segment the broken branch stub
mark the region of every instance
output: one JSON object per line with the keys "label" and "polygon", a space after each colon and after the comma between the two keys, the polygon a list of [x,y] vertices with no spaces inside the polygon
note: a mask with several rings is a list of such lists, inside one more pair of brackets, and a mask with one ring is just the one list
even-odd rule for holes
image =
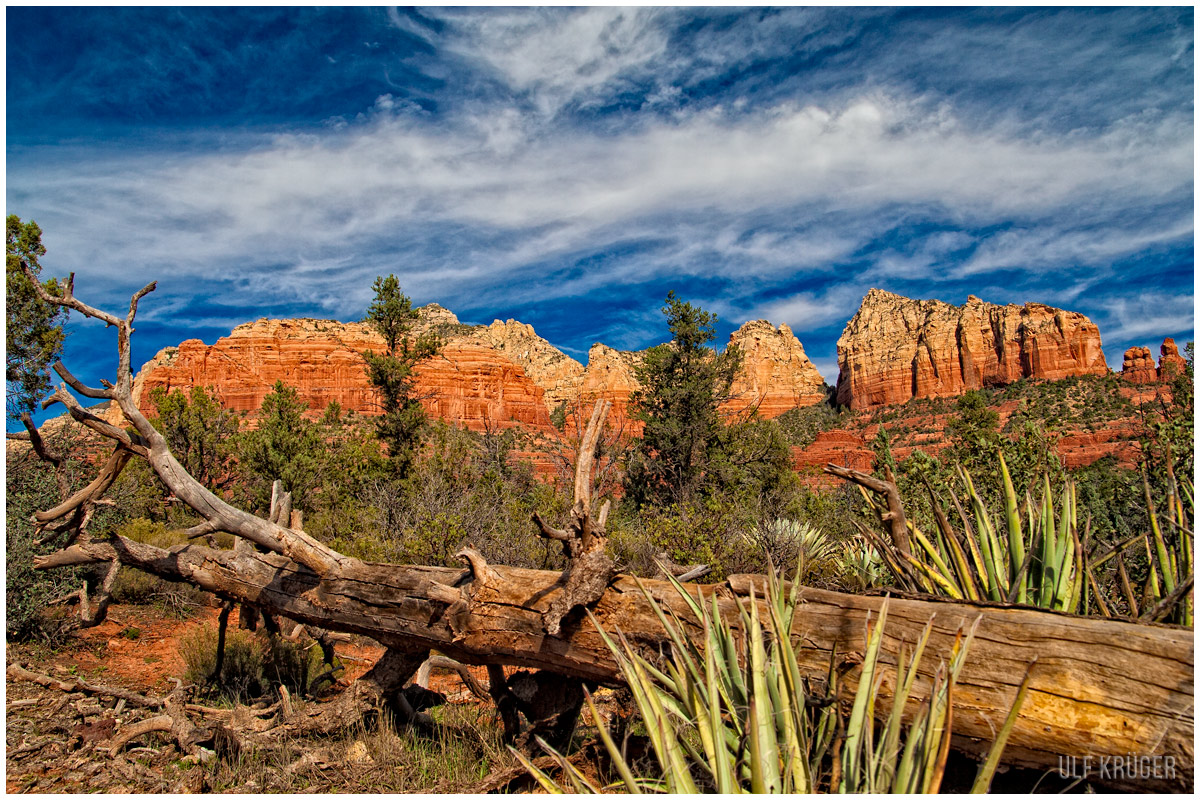
{"label": "broken branch stub", "polygon": [[605,527],[609,506],[607,500],[596,517],[592,517],[591,504],[592,471],[596,447],[611,403],[601,398],[595,404],[577,454],[574,487],[575,494],[570,526],[565,531],[548,526],[536,512],[532,518],[544,537],[561,541],[568,563],[562,574],[564,587],[543,616],[546,633],[553,637],[560,633],[562,621],[576,607],[587,608],[602,596],[615,574],[615,564],[606,551],[607,540]]}

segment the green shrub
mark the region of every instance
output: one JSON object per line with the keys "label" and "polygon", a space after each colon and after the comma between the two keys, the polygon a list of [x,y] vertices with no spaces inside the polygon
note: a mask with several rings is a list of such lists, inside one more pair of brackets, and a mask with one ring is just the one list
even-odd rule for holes
{"label": "green shrub", "polygon": [[[790,445],[798,447],[806,447],[812,443],[820,432],[836,427],[844,421],[847,415],[834,406],[830,397],[827,401],[806,407],[790,409],[774,420],[780,426]],[[836,393],[832,387],[827,387],[828,392]]]}
{"label": "green shrub", "polygon": [[[249,632],[229,628],[226,633],[222,671],[219,682],[212,688],[222,697],[237,702],[259,697],[266,693],[267,685],[264,675],[264,664],[263,649],[255,636]],[[216,665],[218,634],[216,626],[206,625],[183,637],[180,641],[180,652],[186,665],[185,680],[205,687],[211,682]]]}
{"label": "green shrub", "polygon": [[530,517],[534,510],[550,521],[561,520],[570,503],[561,492],[534,479],[531,466],[511,454],[521,441],[515,432],[477,434],[439,421],[431,424],[425,447],[404,479],[381,477],[364,481],[358,495],[341,506],[318,510],[307,522],[306,529],[344,553],[369,560],[434,565],[456,565],[455,553],[469,545],[495,563],[534,568],[554,568],[561,565],[560,547],[539,537]]}
{"label": "green shrub", "polygon": [[662,507],[649,506],[636,509],[626,502],[609,519],[610,550],[623,569],[640,576],[661,577],[656,561],[663,553],[673,563],[679,565],[707,564],[713,568],[704,581],[722,580],[731,573],[762,571],[758,568],[766,563],[766,555],[744,534],[753,523],[739,513],[739,509],[727,500],[709,497],[703,500]]}
{"label": "green shrub", "polygon": [[276,635],[264,634],[255,635],[243,630],[227,628],[221,675],[216,683],[210,686],[216,666],[218,631],[215,625],[206,625],[181,638],[180,649],[186,665],[185,680],[208,687],[223,699],[238,702],[276,693],[279,685],[287,687],[290,692],[300,694],[316,688],[313,681],[322,674],[324,662],[319,648],[289,641]]}
{"label": "green shrub", "polygon": [[38,544],[39,537],[30,518],[32,514],[57,502],[58,493],[53,468],[29,455],[10,459],[6,476],[6,636],[11,640],[40,639],[46,641],[55,641],[62,635],[66,609],[61,607],[52,609],[48,606],[49,601],[81,587],[86,574],[84,570],[69,568],[41,572],[33,569],[33,557],[53,552],[53,546]]}

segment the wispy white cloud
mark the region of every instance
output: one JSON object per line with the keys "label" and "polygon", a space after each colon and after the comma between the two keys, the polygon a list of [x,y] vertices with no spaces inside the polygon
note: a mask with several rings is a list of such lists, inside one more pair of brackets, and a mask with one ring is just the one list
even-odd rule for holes
{"label": "wispy white cloud", "polygon": [[[627,135],[602,137],[567,130],[530,136],[507,111],[460,126],[426,123],[413,113],[381,118],[351,130],[304,136],[279,136],[243,152],[205,154],[163,162],[157,157],[115,158],[80,175],[74,166],[15,171],[35,207],[84,209],[95,196],[106,200],[84,219],[71,221],[78,232],[71,258],[121,269],[131,256],[190,272],[207,272],[215,264],[240,263],[247,271],[328,258],[351,243],[414,242],[419,252],[436,244],[431,234],[467,225],[488,251],[478,263],[441,266],[458,277],[510,268],[536,257],[549,258],[639,235],[669,236],[700,219],[720,222],[712,248],[756,265],[789,260],[811,264],[843,255],[857,242],[852,220],[901,204],[922,207],[931,215],[977,225],[1015,219],[1025,225],[987,237],[959,274],[1072,260],[1086,263],[1190,235],[1191,220],[1180,216],[1122,231],[1118,217],[1130,208],[1191,194],[1191,129],[1176,119],[1131,123],[1147,141],[1132,149],[1123,125],[1102,136],[1029,141],[996,131],[974,132],[942,110],[887,96],[865,96],[837,109],[785,104],[748,117],[713,110],[676,122],[666,120]],[[753,231],[759,215],[791,211],[801,217],[836,211],[851,225],[809,236]],[[1074,220],[1083,204],[1113,227],[1072,232],[1056,219]],[[922,246],[920,266],[946,244],[939,238]],[[882,258],[881,270],[897,269],[899,261]]]}
{"label": "wispy white cloud", "polygon": [[1119,370],[1124,350],[1131,346],[1149,346],[1157,353],[1158,346],[1166,335],[1184,336],[1190,339],[1194,337],[1195,311],[1194,294],[1170,294],[1163,292],[1140,292],[1135,289],[1128,294],[1103,301],[1103,312],[1092,320],[1100,325],[1106,345],[1106,356],[1110,365]]}

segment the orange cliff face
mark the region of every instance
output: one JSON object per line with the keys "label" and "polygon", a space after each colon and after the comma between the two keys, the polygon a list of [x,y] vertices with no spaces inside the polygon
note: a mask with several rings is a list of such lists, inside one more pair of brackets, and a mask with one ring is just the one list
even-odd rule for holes
{"label": "orange cliff face", "polygon": [[749,408],[756,408],[764,418],[774,418],[793,408],[815,405],[825,400],[825,387],[823,379],[807,356],[800,342],[787,325],[773,326],[764,319],[746,323],[731,335],[729,344],[740,349],[743,360],[742,368],[732,387],[733,398],[723,406],[723,411],[737,413]]}
{"label": "orange cliff face", "polygon": [[1022,378],[1056,380],[1075,375],[1108,373],[1098,328],[1083,315],[1035,303],[999,306],[971,296],[961,308],[935,300],[914,300],[872,288],[837,342],[839,363],[838,402],[857,410],[902,403],[914,398],[951,397],[979,387],[1006,385]]}
{"label": "orange cliff face", "polygon": [[[825,386],[821,376],[807,356],[800,342],[786,325],[775,327],[765,320],[756,320],[744,324],[730,336],[729,346],[737,346],[742,354],[742,364],[731,388],[732,398],[722,405],[721,412],[732,417],[755,408],[763,418],[774,418],[793,408],[813,405],[825,400]],[[589,359],[580,390],[580,397],[587,401],[601,397],[613,401],[614,414],[627,415],[630,397],[640,386],[636,372],[644,357],[644,352],[617,351],[602,344],[595,344],[589,352]]]}
{"label": "orange cliff face", "polygon": [[[436,328],[445,342],[439,353],[416,368],[416,390],[429,414],[475,430],[519,425],[550,432],[550,413],[563,401],[589,403],[601,397],[614,401],[613,423],[627,420],[630,395],[640,387],[635,373],[643,353],[618,351],[601,344],[593,345],[586,368],[537,336],[531,326],[512,320],[474,328],[459,324],[452,312],[433,304],[420,309],[415,334]],[[294,388],[315,415],[335,400],[345,409],[368,415],[379,414],[377,397],[366,376],[361,353],[384,350],[383,340],[366,324],[307,319],[261,320],[239,326],[211,346],[194,339],[164,350],[142,368],[135,381],[134,394],[144,412],[151,412],[150,391],[156,387],[185,390],[195,385],[210,387],[223,405],[236,411],[255,412],[278,379]],[[754,405],[763,416],[774,417],[793,407],[819,402],[824,396],[823,382],[790,329],[759,321],[747,323],[729,339],[743,350],[743,368],[734,386],[736,396],[724,410],[737,412]]]}
{"label": "orange cliff face", "polygon": [[[163,351],[143,367],[135,382],[135,397],[144,412],[153,411],[149,396],[154,387],[187,389],[195,385],[210,387],[223,405],[238,411],[255,412],[278,379],[294,388],[314,413],[336,400],[343,408],[367,415],[379,414],[377,395],[368,380],[361,354],[367,350],[384,351],[384,341],[366,324],[312,320],[263,320],[239,326],[210,346],[193,339]],[[422,307],[416,333],[435,328],[442,328],[445,344],[438,355],[417,366],[416,390],[428,413],[475,430],[521,424],[535,428],[550,428],[544,389],[532,380],[521,363],[489,340],[495,336],[460,326],[453,314],[437,306]]]}

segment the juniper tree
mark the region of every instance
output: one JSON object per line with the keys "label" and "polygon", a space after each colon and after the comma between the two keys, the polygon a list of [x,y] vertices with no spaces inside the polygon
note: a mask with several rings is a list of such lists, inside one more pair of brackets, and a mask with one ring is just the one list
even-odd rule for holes
{"label": "juniper tree", "polygon": [[186,394],[178,388],[168,393],[162,386],[151,389],[149,397],[158,415],[150,421],[163,433],[176,457],[190,474],[211,490],[217,491],[226,487],[236,479],[234,464],[236,437],[241,420],[237,413],[223,407],[217,397],[201,386],[193,386]]}
{"label": "juniper tree", "polygon": [[273,480],[281,480],[285,491],[291,492],[294,507],[309,509],[309,493],[320,483],[321,461],[326,447],[315,424],[302,416],[308,407],[293,388],[278,380],[263,400],[259,414],[257,427],[240,437],[239,460],[242,467],[251,477],[254,504],[259,508],[269,503]]}
{"label": "juniper tree", "polygon": [[626,482],[627,495],[638,505],[664,505],[691,500],[716,477],[708,470],[716,448],[721,444],[723,427],[717,410],[728,396],[742,357],[736,345],[718,353],[707,346],[715,337],[716,315],[678,299],[672,290],[663,308],[673,341],[650,349],[635,372],[641,387],[630,396],[631,417],[644,424],[642,438],[629,460]]}
{"label": "juniper tree", "polygon": [[[23,223],[17,215],[8,215],[6,221],[6,358],[7,414],[18,419],[22,413],[32,413],[41,399],[51,391],[52,382],[46,368],[60,357],[65,336],[63,326],[67,316],[66,308],[53,306],[39,299],[22,263],[36,276],[40,273],[39,257],[47,252],[41,242],[41,228],[34,222]],[[58,294],[57,282],[53,278],[43,284],[51,294]]]}
{"label": "juniper tree", "polygon": [[368,308],[366,320],[383,338],[387,348],[384,353],[364,352],[369,381],[380,393],[382,413],[376,423],[378,436],[387,445],[390,462],[398,477],[404,477],[410,470],[415,452],[426,424],[426,417],[415,391],[414,370],[417,364],[435,355],[441,344],[435,334],[429,333],[413,338],[410,332],[418,317],[409,297],[403,294],[396,276],[377,277],[374,283],[375,299]]}

